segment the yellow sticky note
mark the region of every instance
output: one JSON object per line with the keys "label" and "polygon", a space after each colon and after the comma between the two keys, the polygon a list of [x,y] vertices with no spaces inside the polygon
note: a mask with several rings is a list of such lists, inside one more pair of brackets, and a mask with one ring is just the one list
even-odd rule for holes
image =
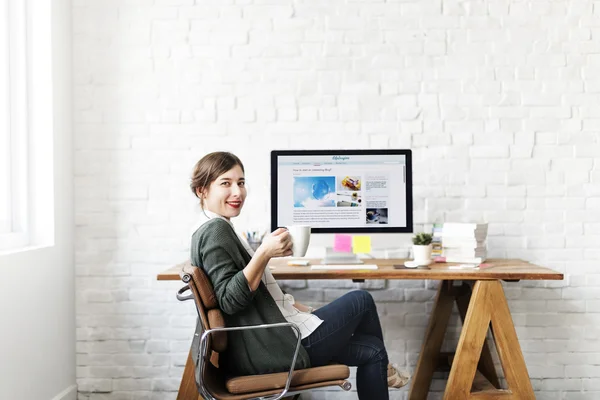
{"label": "yellow sticky note", "polygon": [[369,236],[353,236],[352,242],[353,252],[354,253],[370,253],[371,251],[371,237]]}

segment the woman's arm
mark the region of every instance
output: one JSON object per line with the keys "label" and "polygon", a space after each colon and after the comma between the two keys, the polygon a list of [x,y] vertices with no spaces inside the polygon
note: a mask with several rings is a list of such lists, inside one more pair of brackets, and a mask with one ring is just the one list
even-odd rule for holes
{"label": "woman's arm", "polygon": [[264,269],[272,257],[277,257],[291,254],[291,242],[287,230],[279,229],[267,236],[249,263],[240,272],[231,253],[238,239],[231,227],[224,220],[216,220],[204,230],[200,239],[198,252],[201,256],[202,267],[206,272],[213,286],[220,309],[227,314],[234,314],[246,308],[253,298],[262,276]]}
{"label": "woman's arm", "polygon": [[242,271],[248,283],[250,289],[253,293],[257,289],[262,277],[265,268],[270,260],[270,258],[265,251],[261,251],[260,247],[259,247],[250,261],[247,265]]}
{"label": "woman's arm", "polygon": [[248,282],[243,272],[236,263],[234,256],[235,242],[235,234],[225,221],[211,222],[211,226],[207,227],[198,241],[198,250],[201,266],[208,276],[214,290],[219,309],[226,314],[234,314],[246,308],[251,302],[255,293],[249,289]]}
{"label": "woman's arm", "polygon": [[279,228],[265,237],[249,263],[243,270],[245,276],[252,291],[256,290],[261,280],[264,270],[271,258],[291,255],[292,251],[291,250],[292,243],[287,230],[283,228]]}

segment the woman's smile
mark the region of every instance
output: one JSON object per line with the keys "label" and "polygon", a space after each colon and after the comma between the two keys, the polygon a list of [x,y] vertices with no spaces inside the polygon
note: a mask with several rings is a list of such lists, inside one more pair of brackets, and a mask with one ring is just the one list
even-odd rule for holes
{"label": "woman's smile", "polygon": [[242,206],[242,202],[238,200],[236,201],[230,201],[226,202],[226,204],[233,208],[238,209]]}

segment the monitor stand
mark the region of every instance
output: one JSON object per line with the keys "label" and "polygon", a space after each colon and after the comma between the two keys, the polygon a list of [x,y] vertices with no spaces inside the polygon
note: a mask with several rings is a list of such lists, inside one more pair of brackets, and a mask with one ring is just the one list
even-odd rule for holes
{"label": "monitor stand", "polygon": [[347,252],[337,252],[331,247],[326,247],[326,253],[325,257],[321,262],[326,265],[339,264],[362,264],[364,263],[356,254]]}

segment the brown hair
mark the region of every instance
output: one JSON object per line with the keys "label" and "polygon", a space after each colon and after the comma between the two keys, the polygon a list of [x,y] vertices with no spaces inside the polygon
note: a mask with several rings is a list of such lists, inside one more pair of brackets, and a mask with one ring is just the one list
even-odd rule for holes
{"label": "brown hair", "polygon": [[207,189],[211,183],[217,179],[221,175],[230,170],[237,165],[239,165],[244,173],[244,168],[240,158],[229,152],[214,152],[206,155],[197,162],[194,168],[190,185],[192,191],[200,200],[202,207],[203,205],[202,199],[198,195],[198,190],[201,192]]}

